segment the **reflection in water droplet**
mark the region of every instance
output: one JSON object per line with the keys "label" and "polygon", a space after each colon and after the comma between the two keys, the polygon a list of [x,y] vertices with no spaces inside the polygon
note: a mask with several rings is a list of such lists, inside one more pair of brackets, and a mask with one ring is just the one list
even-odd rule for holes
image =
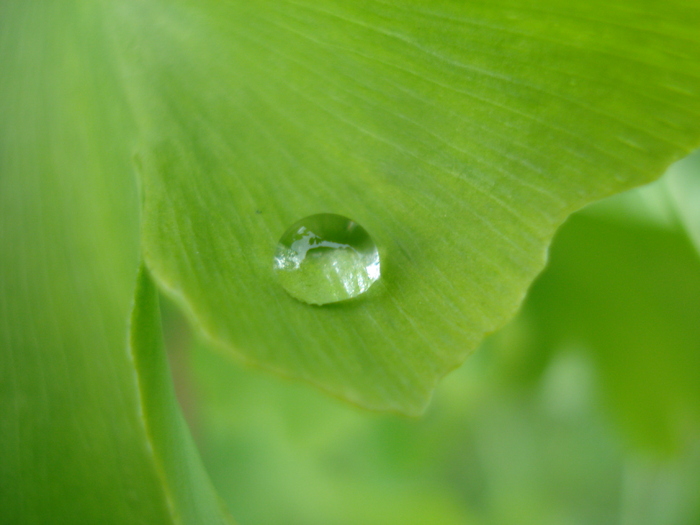
{"label": "reflection in water droplet", "polygon": [[290,295],[303,302],[319,305],[341,301],[355,297],[367,291],[380,275],[380,265],[377,247],[365,229],[348,218],[333,214],[318,214],[309,216],[292,225],[282,236],[277,246],[274,258],[273,267],[280,283]]}

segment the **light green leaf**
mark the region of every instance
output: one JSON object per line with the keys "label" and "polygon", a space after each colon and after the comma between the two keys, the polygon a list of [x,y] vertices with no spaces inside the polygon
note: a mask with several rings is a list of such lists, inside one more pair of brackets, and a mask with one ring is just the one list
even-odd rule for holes
{"label": "light green leaf", "polygon": [[139,299],[132,340],[140,370],[135,369],[128,332],[138,265],[138,198],[128,139],[133,123],[123,97],[99,11],[91,3],[57,2],[2,2],[0,16],[0,522],[4,524],[176,524],[196,514],[210,524],[220,508],[199,503],[213,499],[194,466],[198,460],[182,443],[186,433],[177,423],[178,412],[170,398],[156,327],[158,322],[152,290]]}
{"label": "light green leaf", "polygon": [[[463,361],[485,335],[501,326],[517,310],[527,288],[544,264],[550,237],[570,212],[596,199],[651,180],[698,144],[700,133],[700,12],[696,3],[513,1],[486,3],[450,0],[194,2],[120,2],[109,19],[122,50],[123,73],[141,130],[138,156],[145,200],[143,243],[145,259],[154,277],[224,351],[271,370],[307,380],[335,394],[370,408],[421,413],[437,380]],[[325,212],[347,216],[366,228],[381,250],[382,279],[363,297],[317,308],[291,298],[273,277],[272,258],[277,240],[290,225],[308,215]]]}
{"label": "light green leaf", "polygon": [[699,253],[700,251],[700,151],[696,151],[693,155],[675,164],[670,170],[669,176],[664,178],[677,216]]}

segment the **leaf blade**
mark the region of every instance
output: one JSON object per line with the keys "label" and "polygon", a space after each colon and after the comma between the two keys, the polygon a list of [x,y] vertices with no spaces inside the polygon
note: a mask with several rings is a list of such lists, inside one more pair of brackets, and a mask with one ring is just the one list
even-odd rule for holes
{"label": "leaf blade", "polygon": [[[548,241],[567,215],[588,202],[656,178],[668,164],[697,145],[699,113],[697,47],[687,47],[698,12],[693,6],[664,8],[662,29],[651,29],[660,7],[650,2],[638,9],[623,0],[610,6],[610,21],[594,20],[588,7],[508,1],[501,10],[457,2],[360,2],[262,2],[201,7],[184,1],[160,14],[166,49],[187,50],[175,64],[155,48],[126,62],[144,65],[150,79],[167,80],[167,89],[148,93],[143,75],[133,91],[142,129],[142,173],[145,197],[144,250],[155,279],[184,303],[197,323],[228,352],[269,369],[302,378],[366,407],[418,414],[423,409],[437,380],[459,364],[486,334],[501,326],[516,311],[530,282],[544,266]],[[271,278],[271,250],[286,227],[302,217],[322,211],[348,216],[367,229],[383,249],[383,282],[364,300],[315,309],[294,303]],[[184,18],[197,21],[184,33]],[[639,78],[649,79],[643,89],[637,86]]]}

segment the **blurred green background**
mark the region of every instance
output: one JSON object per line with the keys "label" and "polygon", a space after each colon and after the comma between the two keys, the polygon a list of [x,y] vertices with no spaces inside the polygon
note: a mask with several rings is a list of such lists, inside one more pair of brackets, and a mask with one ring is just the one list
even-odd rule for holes
{"label": "blurred green background", "polygon": [[551,250],[549,266],[533,286],[518,318],[489,338],[467,363],[443,380],[425,417],[414,419],[367,412],[328,397],[310,387],[244,368],[224,357],[190,331],[172,305],[164,305],[164,323],[176,389],[207,468],[219,492],[241,524],[628,524],[700,524],[700,161],[699,152],[674,165],[660,182],[602,201],[574,215],[560,231]]}

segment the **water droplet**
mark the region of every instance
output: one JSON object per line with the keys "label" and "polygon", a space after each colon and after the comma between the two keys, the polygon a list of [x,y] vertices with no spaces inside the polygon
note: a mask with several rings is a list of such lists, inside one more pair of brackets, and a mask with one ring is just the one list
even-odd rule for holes
{"label": "water droplet", "polygon": [[341,301],[355,297],[367,291],[380,275],[380,265],[377,247],[365,229],[350,219],[336,214],[315,214],[307,217],[292,225],[282,236],[277,246],[274,258],[273,267],[280,283],[291,296],[303,302],[320,305]]}

